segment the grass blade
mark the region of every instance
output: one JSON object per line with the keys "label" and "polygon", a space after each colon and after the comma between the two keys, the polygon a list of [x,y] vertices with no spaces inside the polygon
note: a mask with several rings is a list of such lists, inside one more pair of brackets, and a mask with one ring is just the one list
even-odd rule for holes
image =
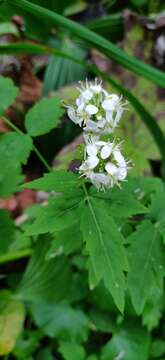
{"label": "grass blade", "polygon": [[56,26],[61,27],[65,29],[70,31],[72,35],[74,35],[86,41],[86,43],[91,45],[98,49],[103,53],[111,58],[117,62],[124,67],[137,74],[147,79],[164,88],[165,86],[165,75],[164,73],[149,65],[148,65],[137,59],[128,55],[122,50],[112,43],[101,36],[90,30],[84,26],[77,23],[56,13],[41,7],[26,0],[6,0],[6,2],[10,4],[26,11],[31,14],[32,14],[41,19],[48,21]]}

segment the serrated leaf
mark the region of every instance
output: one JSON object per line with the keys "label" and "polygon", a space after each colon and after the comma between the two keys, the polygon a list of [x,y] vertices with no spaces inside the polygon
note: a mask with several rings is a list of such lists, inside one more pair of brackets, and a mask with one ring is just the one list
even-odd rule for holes
{"label": "serrated leaf", "polygon": [[82,245],[82,235],[80,231],[80,228],[79,223],[66,228],[66,229],[57,232],[52,240],[50,248],[47,254],[48,259],[49,257],[51,258],[55,256],[60,252],[66,254],[64,255],[68,255],[78,250],[79,250]]}
{"label": "serrated leaf", "polygon": [[78,176],[74,173],[63,170],[55,170],[50,173],[45,174],[43,177],[33,181],[25,184],[26,188],[39,190],[46,191],[65,192],[67,192],[74,188],[78,185]]}
{"label": "serrated leaf", "polygon": [[154,293],[158,291],[163,292],[163,278],[165,274],[164,261],[164,257],[163,246],[161,241],[160,236],[153,224],[148,220],[144,220],[137,229],[129,238],[129,242],[133,244],[129,247],[129,256],[130,270],[128,274],[128,289],[130,293],[133,304],[137,314],[141,314],[147,301],[151,299]]}
{"label": "serrated leaf", "polygon": [[108,360],[112,359],[117,360],[148,360],[150,353],[150,337],[146,330],[139,325],[135,323],[136,324],[129,324],[122,326],[119,330],[105,346],[102,352],[101,360]]}
{"label": "serrated leaf", "polygon": [[59,351],[63,357],[63,359],[68,360],[85,360],[86,356],[84,348],[82,346],[75,343],[66,342],[62,341],[64,342],[60,342]]}
{"label": "serrated leaf", "polygon": [[25,316],[25,308],[23,303],[19,301],[8,299],[6,299],[6,301],[3,305],[3,307],[0,306],[0,356],[5,355],[10,353],[13,349],[15,345],[17,338],[21,332]]}
{"label": "serrated leaf", "polygon": [[62,340],[75,341],[79,343],[86,340],[89,328],[88,319],[84,313],[80,310],[72,308],[69,304],[65,303],[50,304],[46,303],[40,303],[32,304],[31,309],[34,320],[37,326],[39,326],[46,335],[53,338],[55,337]]}
{"label": "serrated leaf", "polygon": [[128,192],[121,189],[114,188],[109,191],[107,191],[104,193],[99,193],[92,190],[93,196],[106,200],[108,202],[109,210],[109,214],[115,217],[121,217],[125,218],[129,217],[133,215],[147,213],[148,209],[138,201],[135,197],[135,195],[131,194]]}
{"label": "serrated leaf", "polygon": [[79,210],[79,204],[82,198],[82,193],[83,192],[79,191],[76,197],[76,192],[72,193],[68,196],[62,196],[50,199],[47,205],[41,207],[36,213],[36,218],[33,224],[28,226],[26,232],[29,235],[35,235],[39,234],[48,233],[48,232],[52,233],[56,231],[60,231],[71,226],[79,221],[79,216],[78,218]]}
{"label": "serrated leaf", "polygon": [[8,132],[0,137],[0,153],[2,153],[4,157],[10,158],[14,161],[17,161],[23,164],[26,164],[26,162],[32,149],[33,143],[32,145],[32,140],[29,135],[23,134],[19,134],[15,132]]}
{"label": "serrated leaf", "polygon": [[35,250],[24,274],[20,284],[17,290],[16,295],[19,299],[27,301],[43,301],[52,302],[61,300],[65,297],[68,291],[70,285],[71,277],[71,273],[69,263],[65,257],[57,257],[53,259],[49,260],[45,260],[46,254],[50,245],[48,239],[41,238],[37,243]]}
{"label": "serrated leaf", "polygon": [[64,111],[61,106],[61,101],[57,97],[47,98],[41,100],[30,109],[26,115],[25,120],[25,126],[28,133],[32,136],[39,136],[47,133],[58,125],[60,117],[63,115]]}
{"label": "serrated leaf", "polygon": [[125,295],[125,280],[124,271],[128,270],[126,257],[123,245],[123,239],[113,219],[109,214],[105,202],[99,199],[88,198],[88,204],[84,204],[82,211],[83,211],[82,216],[81,227],[83,235],[89,254],[96,279],[100,280],[104,279],[105,285],[111,293],[116,304],[120,311],[123,312]]}
{"label": "serrated leaf", "polygon": [[0,117],[4,112],[14,101],[18,93],[18,88],[16,87],[11,79],[6,77],[0,76],[0,95],[1,93],[0,102]]}

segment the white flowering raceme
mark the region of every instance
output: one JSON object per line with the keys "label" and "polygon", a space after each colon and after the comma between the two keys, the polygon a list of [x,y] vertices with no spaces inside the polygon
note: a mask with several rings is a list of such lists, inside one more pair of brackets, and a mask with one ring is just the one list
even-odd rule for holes
{"label": "white flowering raceme", "polygon": [[120,145],[116,145],[115,143],[102,141],[94,141],[86,145],[85,150],[85,159],[79,168],[79,172],[93,183],[94,187],[95,185],[98,190],[100,190],[108,188],[112,188],[115,184],[120,184],[118,183],[126,178],[128,169],[128,163],[124,158],[120,150]]}
{"label": "white flowering raceme", "polygon": [[80,94],[73,106],[68,106],[68,110],[67,110],[69,118],[78,125],[82,126],[85,131],[89,133],[104,134],[109,134],[113,132],[115,128],[118,124],[120,120],[126,104],[122,102],[122,98],[115,94],[110,94],[103,89],[101,82],[97,82],[97,78],[94,83],[86,81],[87,82],[78,89]]}

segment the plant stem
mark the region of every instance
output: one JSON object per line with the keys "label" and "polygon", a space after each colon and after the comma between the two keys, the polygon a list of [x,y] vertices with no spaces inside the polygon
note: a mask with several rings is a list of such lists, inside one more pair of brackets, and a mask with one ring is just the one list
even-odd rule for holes
{"label": "plant stem", "polygon": [[[33,143],[33,149],[35,153],[40,160],[48,171],[50,172],[52,170],[51,168],[44,157],[42,155],[40,152]],[[24,134],[17,126],[13,124],[10,120],[3,116],[2,118],[4,122],[20,135]]]}
{"label": "plant stem", "polygon": [[33,149],[35,153],[40,160],[48,171],[49,172],[53,171],[52,170],[51,165],[50,167],[46,160],[42,155],[39,150],[38,150],[34,144],[33,145]]}
{"label": "plant stem", "polygon": [[10,252],[6,254],[0,256],[0,264],[5,264],[3,263],[9,262],[15,260],[17,260],[21,258],[28,257],[32,254],[33,250],[29,248],[30,249],[26,249],[18,250],[14,252],[14,251],[10,253]]}

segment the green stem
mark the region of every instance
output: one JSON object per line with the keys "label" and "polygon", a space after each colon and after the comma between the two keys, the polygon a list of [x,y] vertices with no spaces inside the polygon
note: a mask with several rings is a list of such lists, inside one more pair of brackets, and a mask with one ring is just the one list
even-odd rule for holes
{"label": "green stem", "polygon": [[29,249],[18,250],[14,252],[14,251],[10,253],[10,252],[6,254],[0,256],[0,264],[5,264],[3,263],[9,262],[14,260],[18,260],[25,257],[29,257],[32,253],[33,250],[29,248]]}
{"label": "green stem", "polygon": [[49,165],[45,159],[33,143],[33,149],[35,153],[40,160],[48,171],[49,172],[53,171],[52,170],[52,169]]}
{"label": "green stem", "polygon": [[[40,160],[48,171],[50,172],[52,170],[51,168],[45,159],[40,152],[33,143],[33,149],[35,153]],[[21,135],[24,134],[17,126],[13,124],[10,120],[3,116],[3,121],[15,131],[19,134]]]}

